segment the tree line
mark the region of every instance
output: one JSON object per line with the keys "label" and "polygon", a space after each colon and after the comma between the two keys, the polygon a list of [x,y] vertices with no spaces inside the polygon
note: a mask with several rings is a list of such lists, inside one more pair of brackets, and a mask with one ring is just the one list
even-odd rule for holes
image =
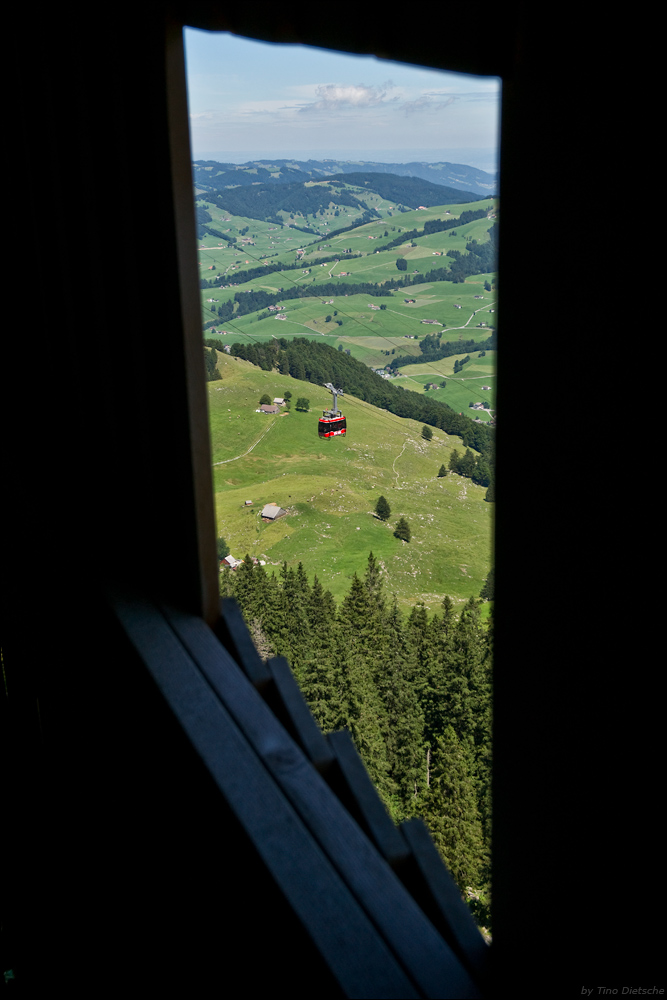
{"label": "tree line", "polygon": [[397,355],[388,365],[394,370],[411,364],[432,362],[467,351],[496,350],[496,338],[494,333],[484,341],[477,342],[473,339],[440,342],[440,336],[427,335],[419,344],[421,353],[417,355]]}
{"label": "tree line", "polygon": [[446,187],[418,177],[410,177],[387,173],[365,172],[352,172],[331,176],[331,183],[341,182],[368,189],[372,193],[376,193],[386,200],[415,210],[419,205],[436,206],[449,201],[456,203],[462,203],[480,201],[483,196]]}
{"label": "tree line", "polygon": [[375,785],[396,823],[413,816],[423,817],[451,873],[482,924],[489,926],[488,898],[490,881],[491,810],[491,680],[493,628],[482,627],[479,601],[470,598],[458,615],[449,596],[443,599],[439,612],[431,617],[422,602],[404,617],[395,600],[386,598],[379,561],[370,553],[363,578],[354,573],[348,593],[339,606],[315,575],[311,586],[301,563],[296,570],[283,565],[278,575],[270,575],[248,556],[235,572],[225,569],[221,576],[221,594],[237,599],[261,656],[285,655],[312,712],[325,733],[347,727]]}
{"label": "tree line", "polygon": [[405,231],[383,246],[383,250],[391,249],[420,236],[430,235],[438,232],[451,230],[468,223],[485,217],[489,213],[487,208],[475,210],[464,210],[459,217],[445,220],[437,219],[426,221],[422,230],[417,229]]}
{"label": "tree line", "polygon": [[[378,297],[391,297],[394,290],[405,288],[413,284],[441,281],[463,282],[467,276],[479,273],[486,273],[487,269],[482,266],[481,258],[476,255],[469,254],[452,263],[452,268],[439,268],[417,276],[407,276],[401,279],[390,279],[380,283],[361,282],[355,283],[327,282],[296,286],[273,293],[257,290],[239,291],[234,294],[238,315],[246,315],[250,313],[287,300],[302,298],[363,294]],[[212,287],[211,283],[202,278],[200,282],[201,287]],[[214,279],[213,285],[218,284],[224,279]],[[260,269],[260,273],[266,273],[268,269]]]}
{"label": "tree line", "polygon": [[277,370],[300,380],[320,385],[330,381],[345,392],[401,417],[408,417],[461,438],[464,446],[491,457],[494,430],[484,424],[479,424],[457,413],[445,403],[392,384],[375,373],[360,361],[325,344],[299,337],[289,340],[282,338],[261,343],[245,344],[237,343],[231,344],[231,354],[249,361],[266,371]]}
{"label": "tree line", "polygon": [[[260,278],[264,278],[268,274],[310,268],[323,264],[339,262],[342,254],[320,257],[310,261],[299,260],[291,263],[283,262],[272,263],[245,269],[234,275],[243,283]],[[230,278],[226,275],[221,274],[208,281],[204,279],[200,280],[200,287],[218,287]],[[361,257],[361,253],[345,254],[345,260]]]}

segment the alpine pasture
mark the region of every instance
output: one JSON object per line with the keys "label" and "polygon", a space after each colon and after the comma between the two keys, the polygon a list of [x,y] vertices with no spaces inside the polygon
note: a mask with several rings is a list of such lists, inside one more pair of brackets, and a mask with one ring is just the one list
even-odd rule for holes
{"label": "alpine pasture", "polygon": [[[353,573],[364,573],[369,551],[373,551],[385,573],[386,587],[406,609],[421,599],[434,612],[446,593],[458,603],[478,594],[491,567],[492,504],[485,502],[486,490],[453,473],[437,478],[441,464],[447,465],[453,448],[462,451],[460,440],[435,428],[431,442],[422,440],[420,423],[393,415],[347,395],[338,400],[349,424],[346,436],[321,441],[316,431],[319,414],[332,403],[328,390],[273,372],[264,372],[248,362],[218,352],[221,380],[208,383],[214,483],[218,531],[238,559],[250,553],[277,571],[284,560],[292,567],[302,562],[310,578],[314,573],[338,600],[348,592]],[[310,400],[310,413],[298,412],[295,407],[276,415],[255,412],[261,396],[282,397],[291,390],[293,405],[301,395]],[[287,515],[269,524],[260,519],[263,506],[271,501],[288,511]],[[413,533],[410,544],[393,537],[399,517],[406,517]],[[378,496],[385,495],[392,513],[386,524],[374,515]]]}
{"label": "alpine pasture", "polygon": [[[494,274],[475,274],[462,281],[420,281],[420,276],[451,264],[450,250],[465,255],[469,241],[486,242],[498,208],[494,199],[405,211],[364,189],[364,204],[382,217],[331,236],[325,230],[353,224],[362,209],[332,205],[318,216],[296,215],[268,221],[232,215],[201,190],[196,193],[197,206],[209,213],[211,226],[226,239],[206,233],[199,241],[202,312],[206,337],[219,341],[218,366],[222,380],[208,383],[218,533],[238,559],[248,554],[266,561],[268,568],[302,563],[310,579],[315,573],[338,600],[348,592],[353,573],[363,574],[371,549],[385,570],[387,588],[405,609],[420,600],[435,611],[446,594],[459,603],[478,595],[492,564],[492,504],[485,501],[486,489],[454,473],[438,479],[440,466],[448,467],[452,451],[464,452],[461,440],[435,428],[431,442],[424,441],[418,421],[401,418],[346,394],[338,400],[349,426],[345,437],[319,440],[317,419],[332,402],[327,389],[277,372],[267,372],[222,351],[223,345],[308,337],[347,352],[370,367],[382,368],[398,355],[421,356],[419,343],[427,334],[440,335],[441,343],[474,340],[481,347],[476,351],[462,343],[460,354],[405,366],[391,377],[395,384],[418,393],[425,392],[471,418],[488,421],[495,405],[495,351],[480,352],[495,327]],[[273,294],[275,306],[219,319],[218,308],[248,290]],[[468,208],[485,209],[485,217],[439,232],[399,238],[433,220],[452,221]],[[292,408],[275,416],[256,412],[261,396],[281,397],[292,392]],[[361,282],[381,286],[403,276],[415,282],[384,295],[346,291]],[[289,511],[274,523],[263,523],[259,512],[270,501]],[[407,518],[413,535],[409,544],[393,537],[399,518]],[[373,515],[380,494],[388,500],[392,513],[386,524]],[[313,286],[313,295],[280,300],[280,290]],[[310,399],[310,413],[298,412],[294,404],[299,397]],[[298,225],[316,228],[325,238],[294,228]],[[267,265],[282,265],[287,270],[257,272]],[[470,403],[488,404],[489,409],[470,409]],[[453,370],[467,355],[470,359],[460,371]],[[333,293],[317,287],[334,283]]]}

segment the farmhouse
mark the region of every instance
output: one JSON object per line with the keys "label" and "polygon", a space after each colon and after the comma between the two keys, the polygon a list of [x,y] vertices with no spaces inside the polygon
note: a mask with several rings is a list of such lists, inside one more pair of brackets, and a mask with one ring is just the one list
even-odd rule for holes
{"label": "farmhouse", "polygon": [[259,409],[260,412],[272,414],[278,413],[280,409],[279,405],[271,404],[273,405],[266,404],[262,404]]}
{"label": "farmhouse", "polygon": [[221,560],[220,567],[222,571],[226,565],[232,569],[236,569],[241,564],[243,560],[236,559],[230,554]]}
{"label": "farmhouse", "polygon": [[265,505],[261,513],[262,519],[266,521],[273,521],[287,514],[287,511],[273,503]]}

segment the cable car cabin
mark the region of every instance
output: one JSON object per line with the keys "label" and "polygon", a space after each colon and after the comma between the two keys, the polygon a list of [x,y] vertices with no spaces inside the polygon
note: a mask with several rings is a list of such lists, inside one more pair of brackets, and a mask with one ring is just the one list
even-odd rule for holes
{"label": "cable car cabin", "polygon": [[335,415],[330,411],[323,411],[323,415],[318,422],[318,434],[320,438],[325,438],[342,435],[346,435],[346,418],[339,410]]}

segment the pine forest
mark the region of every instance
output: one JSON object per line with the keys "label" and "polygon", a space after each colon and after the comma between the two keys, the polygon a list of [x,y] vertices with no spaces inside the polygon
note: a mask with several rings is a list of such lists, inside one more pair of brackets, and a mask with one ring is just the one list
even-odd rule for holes
{"label": "pine forest", "polygon": [[431,617],[420,601],[406,617],[384,590],[380,562],[370,552],[363,580],[355,573],[348,594],[338,605],[316,576],[310,584],[301,562],[295,571],[284,563],[278,577],[248,556],[235,572],[222,571],[221,593],[237,599],[261,656],[285,655],[317,722],[325,733],[348,728],[373,781],[395,822],[419,815],[427,824],[435,843],[481,927],[490,929],[491,767],[491,695],[493,620],[482,626],[479,610],[481,602],[471,598],[457,616],[452,600],[444,596],[440,612]]}

